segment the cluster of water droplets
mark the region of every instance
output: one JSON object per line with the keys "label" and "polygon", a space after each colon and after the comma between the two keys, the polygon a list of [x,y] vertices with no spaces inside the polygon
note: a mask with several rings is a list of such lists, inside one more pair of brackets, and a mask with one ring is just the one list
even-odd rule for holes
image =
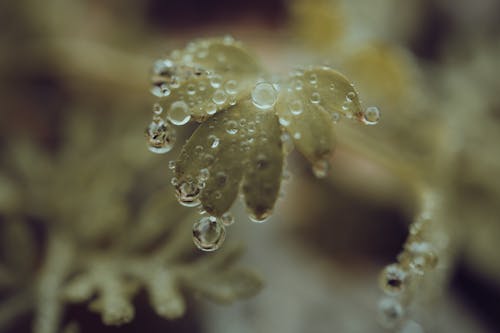
{"label": "cluster of water droplets", "polygon": [[379,283],[386,296],[381,299],[379,303],[379,318],[382,324],[388,328],[408,328],[423,330],[417,323],[407,319],[409,303],[419,290],[422,280],[427,273],[435,268],[438,260],[436,248],[430,242],[426,240],[425,231],[431,222],[430,218],[422,213],[410,227],[410,234],[404,246],[404,249],[398,257],[398,261],[385,267],[381,273],[379,279]]}
{"label": "cluster of water droplets", "polygon": [[151,152],[159,154],[163,154],[169,152],[173,147],[175,143],[176,139],[176,132],[172,125],[165,121],[161,116],[163,109],[158,103],[155,103],[153,107],[153,117],[151,123],[146,127],[145,134],[148,148]]}

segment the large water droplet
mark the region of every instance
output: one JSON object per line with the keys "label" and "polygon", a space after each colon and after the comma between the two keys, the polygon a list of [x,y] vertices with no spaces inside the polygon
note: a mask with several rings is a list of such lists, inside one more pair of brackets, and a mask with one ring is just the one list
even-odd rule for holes
{"label": "large water droplet", "polygon": [[225,228],[223,224],[216,218],[212,216],[203,217],[198,221],[194,223],[193,228],[193,240],[195,244],[200,250],[205,251],[213,251],[217,250],[221,246],[225,239]]}
{"label": "large water droplet", "polygon": [[187,123],[188,123],[191,118],[191,116],[189,113],[189,108],[187,104],[183,101],[176,101],[171,104],[167,117],[170,122],[175,125],[183,125]]}
{"label": "large water droplet", "polygon": [[380,113],[379,109],[375,106],[369,106],[371,107],[367,107],[363,114],[363,118],[362,119],[363,123],[367,125],[373,125],[377,124],[380,119]]}
{"label": "large water droplet", "polygon": [[274,105],[276,101],[277,96],[277,92],[274,88],[272,84],[265,82],[258,82],[252,91],[251,96],[252,94],[252,101],[255,106],[260,109],[265,110],[271,109]]}
{"label": "large water droplet", "polygon": [[172,149],[174,145],[176,137],[175,130],[159,117],[155,117],[146,129],[145,134],[147,140],[148,148],[151,152],[155,153],[160,154],[166,153]]}

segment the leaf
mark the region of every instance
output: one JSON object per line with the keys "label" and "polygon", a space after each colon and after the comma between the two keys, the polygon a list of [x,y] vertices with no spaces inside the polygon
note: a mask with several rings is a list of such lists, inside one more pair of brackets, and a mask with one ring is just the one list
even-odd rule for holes
{"label": "leaf", "polygon": [[[236,198],[242,177],[242,169],[241,164],[245,157],[246,153],[240,149],[241,137],[239,121],[245,108],[239,104],[217,114],[199,126],[182,149],[179,159],[176,161],[175,174],[178,183],[176,187],[181,201],[189,197],[185,194],[200,192],[199,197],[204,208],[210,215],[220,216],[230,208]],[[209,172],[203,180],[202,170]]]}
{"label": "leaf", "polygon": [[267,111],[255,110],[255,112],[250,114],[254,119],[247,119],[249,130],[250,128],[250,120],[254,124],[255,131],[250,138],[251,141],[249,153],[249,162],[245,169],[242,191],[244,195],[245,202],[252,219],[258,221],[262,221],[269,217],[272,212],[275,203],[278,197],[282,177],[283,161],[284,157],[281,139],[281,129],[279,125],[278,118],[273,111]]}
{"label": "leaf", "polygon": [[[292,138],[297,149],[314,165],[326,160],[333,153],[335,136],[331,117],[322,106],[304,101],[304,96],[297,93],[286,93],[278,100],[277,107],[277,112],[280,118],[280,122],[286,129]],[[296,110],[296,106],[290,106],[297,103],[300,104],[301,112],[297,114],[292,113],[290,109]]]}

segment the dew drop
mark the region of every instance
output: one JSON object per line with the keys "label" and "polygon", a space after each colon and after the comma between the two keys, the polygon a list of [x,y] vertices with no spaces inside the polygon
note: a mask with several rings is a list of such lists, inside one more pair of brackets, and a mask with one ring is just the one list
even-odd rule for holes
{"label": "dew drop", "polygon": [[356,95],[357,94],[353,91],[351,91],[347,93],[346,98],[347,100],[352,101],[355,99]]}
{"label": "dew drop", "polygon": [[198,221],[193,224],[193,240],[195,244],[200,250],[209,252],[217,250],[221,246],[225,239],[225,228],[223,224],[216,218],[212,216],[205,216]]}
{"label": "dew drop", "polygon": [[214,149],[218,147],[220,141],[218,137],[212,134],[213,135],[209,135],[208,140],[210,147]]}
{"label": "dew drop", "polygon": [[303,82],[300,80],[296,80],[292,83],[292,87],[297,91],[299,91],[303,89]]}
{"label": "dew drop", "polygon": [[172,75],[171,80],[169,84],[171,89],[176,89],[180,87],[180,81],[178,77],[177,76],[173,76]]}
{"label": "dew drop", "polygon": [[299,140],[301,137],[301,133],[299,132],[295,132],[293,136],[295,138],[293,139]]}
{"label": "dew drop", "polygon": [[191,118],[189,111],[188,105],[183,101],[176,101],[171,104],[167,117],[170,122],[175,125],[183,125],[187,123],[188,123]]}
{"label": "dew drop", "polygon": [[170,162],[169,160],[168,166],[170,170],[175,170],[176,166],[176,162],[175,160],[171,160]]}
{"label": "dew drop", "polygon": [[196,93],[196,88],[194,84],[189,84],[187,87],[187,91],[188,95],[195,95]]}
{"label": "dew drop", "polygon": [[312,73],[309,77],[309,81],[312,85],[316,85],[317,83],[317,81],[318,79],[316,74]]}
{"label": "dew drop", "polygon": [[227,94],[233,95],[237,93],[237,91],[238,85],[236,80],[229,80],[225,82],[224,88]]}
{"label": "dew drop", "polygon": [[219,89],[215,91],[212,97],[212,100],[215,104],[220,105],[224,104],[227,100],[227,96],[226,94],[223,90]]}
{"label": "dew drop", "polygon": [[220,75],[216,74],[215,74],[210,77],[210,83],[213,88],[219,88],[221,86],[222,82],[222,77]]}
{"label": "dew drop", "polygon": [[288,118],[284,117],[279,117],[279,122],[282,126],[287,127],[290,125],[290,120]]}
{"label": "dew drop", "polygon": [[314,92],[312,94],[311,93],[310,102],[314,104],[318,104],[320,102],[321,98],[319,93],[318,92]]}
{"label": "dew drop", "polygon": [[380,118],[380,113],[379,109],[375,106],[369,106],[371,107],[367,107],[363,114],[363,116],[362,120],[364,124],[369,125],[373,125],[377,124]]}
{"label": "dew drop", "polygon": [[206,181],[208,178],[210,173],[208,169],[206,168],[204,168],[200,170],[198,178],[199,181]]}
{"label": "dew drop", "polygon": [[325,178],[328,174],[329,167],[329,163],[328,160],[324,159],[323,159],[315,162],[312,168],[313,174],[318,178]]}
{"label": "dew drop", "polygon": [[205,109],[205,113],[209,115],[213,115],[214,114],[217,112],[217,107],[214,102],[210,102],[206,104]]}
{"label": "dew drop", "polygon": [[334,83],[331,83],[329,87],[330,91],[334,91],[335,89],[336,88]]}
{"label": "dew drop", "polygon": [[334,123],[338,123],[338,122],[340,119],[340,114],[337,112],[333,112],[331,116],[332,116],[332,120]]}
{"label": "dew drop", "polygon": [[229,226],[233,224],[234,224],[235,220],[233,215],[229,212],[225,212],[221,217],[221,221],[225,226]]}
{"label": "dew drop", "polygon": [[185,181],[179,184],[178,184],[176,188],[176,192],[177,198],[180,204],[187,207],[194,207],[200,204],[199,198],[200,190],[199,186],[193,181]]}
{"label": "dew drop", "polygon": [[252,94],[252,103],[258,108],[262,110],[266,110],[271,109],[274,105],[276,101],[277,96],[277,92],[274,88],[272,84],[265,82],[258,82],[252,91],[251,96]]}
{"label": "dew drop", "polygon": [[378,305],[379,314],[379,318],[383,326],[387,328],[394,328],[400,321],[404,315],[404,310],[402,306],[399,301],[393,298],[388,297],[381,299]]}
{"label": "dew drop", "polygon": [[237,122],[233,120],[230,120],[226,122],[225,127],[227,133],[233,135],[237,133],[238,131],[238,126]]}
{"label": "dew drop", "polygon": [[159,117],[155,117],[146,129],[145,134],[147,140],[148,148],[153,153],[161,154],[169,152],[173,147],[176,139],[175,130]]}
{"label": "dew drop", "polygon": [[154,105],[153,103],[153,113],[156,115],[161,115],[161,114],[163,111],[163,109],[159,103],[155,103]]}
{"label": "dew drop", "polygon": [[391,264],[386,267],[382,272],[379,279],[381,289],[388,295],[395,296],[401,294],[405,290],[408,274],[399,264]]}
{"label": "dew drop", "polygon": [[288,155],[293,149],[293,143],[288,133],[283,133],[280,137],[280,138],[282,142],[283,150],[284,154]]}
{"label": "dew drop", "polygon": [[289,111],[294,115],[300,115],[303,111],[303,106],[301,101],[297,99],[292,101],[291,101],[288,106]]}

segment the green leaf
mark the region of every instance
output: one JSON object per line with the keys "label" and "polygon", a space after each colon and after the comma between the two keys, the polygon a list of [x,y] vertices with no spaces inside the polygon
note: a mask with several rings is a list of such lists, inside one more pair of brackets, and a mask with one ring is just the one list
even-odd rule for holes
{"label": "green leaf", "polygon": [[250,128],[250,123],[256,124],[251,126],[255,128],[254,132],[250,138],[251,142],[251,147],[249,150],[249,163],[246,165],[242,189],[247,207],[253,220],[260,221],[265,220],[272,212],[275,203],[278,197],[281,182],[284,156],[281,139],[281,129],[279,125],[278,118],[273,111],[261,111],[254,108],[255,112],[251,114],[252,118],[247,117],[248,127]]}

